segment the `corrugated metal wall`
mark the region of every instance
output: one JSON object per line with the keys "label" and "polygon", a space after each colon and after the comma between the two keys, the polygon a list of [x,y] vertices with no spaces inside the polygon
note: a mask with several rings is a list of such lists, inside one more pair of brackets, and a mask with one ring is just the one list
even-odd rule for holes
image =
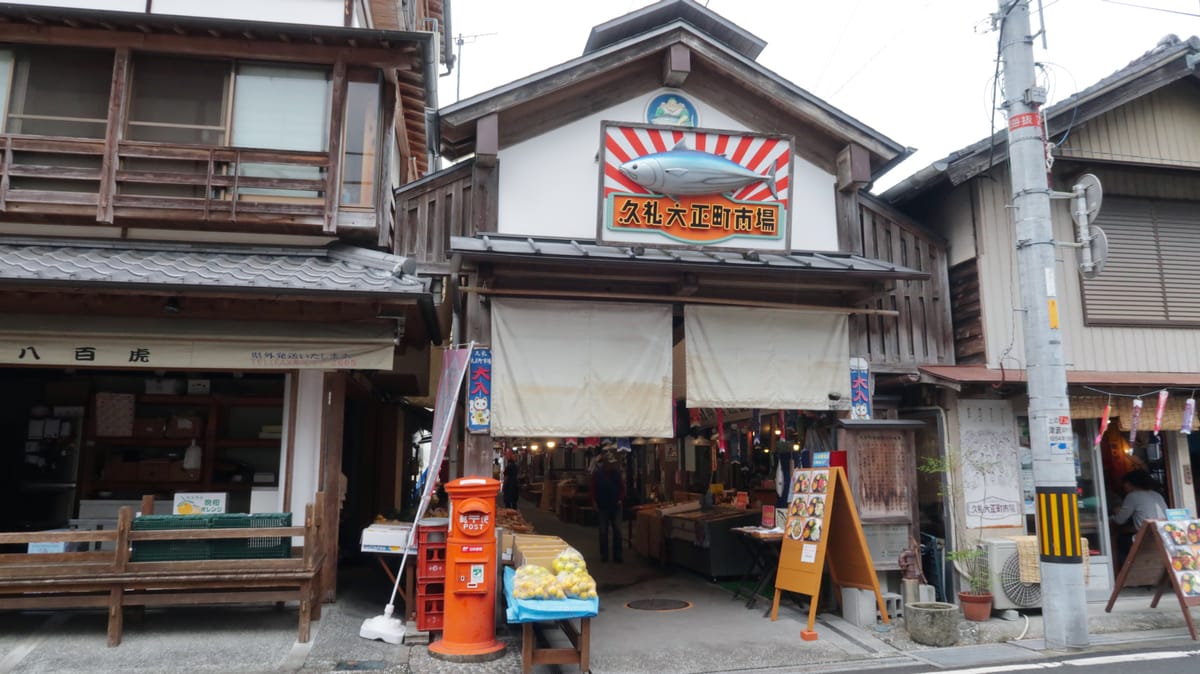
{"label": "corrugated metal wall", "polygon": [[[1087,327],[1084,323],[1080,278],[1076,270],[1075,250],[1062,248],[1056,270],[1066,360],[1071,370],[1119,371],[1200,372],[1200,328]],[[974,189],[981,226],[976,226],[984,327],[987,343],[987,362],[990,367],[998,367],[1003,356],[1005,367],[1024,367],[1022,325],[1015,310],[1020,306],[1012,215],[1006,207],[1010,199],[1008,171],[993,170],[994,179],[978,178],[962,189]],[[1055,200],[1053,214],[1055,239],[1061,241],[1074,241],[1074,228],[1066,201]],[[1200,189],[1200,178],[1193,178],[1190,190]]]}
{"label": "corrugated metal wall", "polygon": [[1106,113],[1072,130],[1057,152],[1062,158],[1084,159],[1192,167],[1200,167],[1200,91],[1192,81],[1180,81]]}

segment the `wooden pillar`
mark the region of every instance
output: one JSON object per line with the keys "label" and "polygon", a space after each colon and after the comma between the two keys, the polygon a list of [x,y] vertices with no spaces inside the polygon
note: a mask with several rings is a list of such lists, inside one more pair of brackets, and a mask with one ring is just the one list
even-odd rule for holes
{"label": "wooden pillar", "polygon": [[329,233],[336,233],[341,190],[342,149],[346,102],[348,88],[347,65],[345,61],[339,60],[333,69],[330,121],[328,141],[328,167],[326,177],[325,206],[325,219],[324,232]]}
{"label": "wooden pillar", "polygon": [[322,543],[324,547],[325,557],[322,572],[321,600],[328,603],[336,599],[336,572],[338,555],[339,517],[341,498],[340,478],[342,473],[342,457],[346,388],[345,372],[327,372],[324,378],[324,395],[322,419],[321,476],[319,483],[326,496],[324,500]]}
{"label": "wooden pillar", "polygon": [[[466,414],[462,421],[464,454],[462,472],[463,476],[477,476],[492,477],[492,438],[490,433],[472,433],[466,430]],[[478,345],[491,345],[491,305],[481,293],[468,293],[464,295],[465,317],[465,342],[474,342]],[[475,288],[482,284],[490,284],[491,274],[490,265],[481,264],[476,270],[470,273],[469,284]]]}
{"label": "wooden pillar", "polygon": [[113,223],[113,203],[117,189],[116,174],[119,166],[118,149],[124,123],[128,86],[128,74],[130,58],[130,48],[122,47],[115,51],[114,62],[107,117],[104,151],[101,170],[97,210],[97,221],[109,224]]}

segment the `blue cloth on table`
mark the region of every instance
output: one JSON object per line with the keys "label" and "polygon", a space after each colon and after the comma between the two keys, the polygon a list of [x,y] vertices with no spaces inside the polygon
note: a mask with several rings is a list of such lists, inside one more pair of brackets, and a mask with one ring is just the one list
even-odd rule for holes
{"label": "blue cloth on table", "polygon": [[504,570],[504,592],[507,603],[506,619],[508,623],[520,623],[549,621],[574,618],[588,618],[597,616],[599,608],[598,598],[586,599],[577,599],[573,598],[548,600],[530,599],[516,599],[513,594],[515,569],[507,566]]}

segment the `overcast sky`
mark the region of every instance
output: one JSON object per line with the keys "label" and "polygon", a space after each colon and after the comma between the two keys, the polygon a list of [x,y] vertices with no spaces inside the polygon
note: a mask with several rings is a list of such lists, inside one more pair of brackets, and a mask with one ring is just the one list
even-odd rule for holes
{"label": "overcast sky", "polygon": [[[955,150],[989,135],[997,36],[988,18],[999,6],[993,0],[708,0],[708,8],[766,41],[759,63],[900,143],[919,151],[876,184],[877,192]],[[463,99],[580,56],[591,27],[654,2],[643,0],[452,0],[452,31],[463,38],[461,58],[454,72],[440,82],[440,105],[455,102],[460,79]],[[1087,87],[1145,53],[1168,33],[1184,38],[1200,33],[1200,0],[1043,0],[1047,50],[1036,41],[1035,59],[1045,64],[1044,82],[1053,103]],[[1003,128],[1003,117],[996,115],[997,128]],[[1034,0],[1034,30],[1038,22]]]}

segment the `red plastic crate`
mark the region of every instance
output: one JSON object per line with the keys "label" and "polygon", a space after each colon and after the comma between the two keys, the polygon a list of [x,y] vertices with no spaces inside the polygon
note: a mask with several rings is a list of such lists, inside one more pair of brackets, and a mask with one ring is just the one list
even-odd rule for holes
{"label": "red plastic crate", "polygon": [[417,621],[417,629],[421,631],[437,631],[442,629],[444,624],[443,613],[432,613],[418,614]]}
{"label": "red plastic crate", "polygon": [[448,522],[437,525],[426,525],[418,524],[417,529],[418,547],[433,546],[445,547],[448,534]]}
{"label": "red plastic crate", "polygon": [[445,585],[443,580],[439,580],[432,582],[424,582],[419,580],[416,589],[417,598],[419,603],[428,600],[438,599],[439,600],[443,599],[445,595]]}
{"label": "red plastic crate", "polygon": [[445,577],[446,569],[446,552],[444,548],[428,548],[419,551],[417,557],[417,580],[441,580]]}

